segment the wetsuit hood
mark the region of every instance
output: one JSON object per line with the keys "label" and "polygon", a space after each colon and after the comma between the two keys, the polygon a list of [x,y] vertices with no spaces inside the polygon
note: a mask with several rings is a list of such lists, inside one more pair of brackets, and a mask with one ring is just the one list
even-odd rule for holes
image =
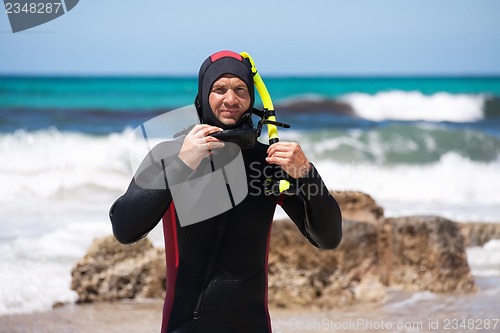
{"label": "wetsuit hood", "polygon": [[[250,117],[253,107],[255,98],[253,76],[249,60],[234,52],[230,51],[221,51],[212,55],[205,60],[200,68],[198,83],[198,93],[195,100],[195,104],[201,123],[219,127],[225,130],[252,126]],[[250,107],[236,124],[231,125],[227,125],[218,120],[210,106],[209,101],[209,96],[212,86],[217,79],[224,74],[234,74],[247,84],[251,99]]]}

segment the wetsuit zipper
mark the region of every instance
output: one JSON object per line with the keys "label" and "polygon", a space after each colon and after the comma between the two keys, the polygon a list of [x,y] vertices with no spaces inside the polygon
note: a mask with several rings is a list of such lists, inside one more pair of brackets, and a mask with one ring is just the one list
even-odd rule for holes
{"label": "wetsuit zipper", "polygon": [[222,235],[225,228],[226,220],[216,226],[215,235],[216,235],[214,244],[212,252],[206,272],[203,281],[203,287],[198,297],[195,308],[192,315],[193,319],[200,319],[205,299],[206,292],[214,275],[220,248],[221,246]]}
{"label": "wetsuit zipper", "polygon": [[197,320],[200,319],[201,315],[201,308],[204,302],[205,289],[204,289],[199,296],[195,309],[193,312],[193,316],[192,314],[193,319]]}
{"label": "wetsuit zipper", "polygon": [[[205,302],[205,296],[216,270],[217,260],[219,256],[220,249],[222,245],[222,240],[224,237],[224,233],[227,221],[231,219],[232,213],[229,213],[229,218],[216,225],[215,236],[215,240],[212,253],[209,262],[203,282],[203,288],[200,293],[197,300],[195,308],[192,315],[193,319],[197,320],[201,318],[203,306]],[[235,205],[233,196],[230,188],[225,170],[222,168],[221,170],[223,174],[228,192],[231,202],[233,209]],[[210,161],[213,173],[215,170],[214,163],[211,155],[210,157]]]}

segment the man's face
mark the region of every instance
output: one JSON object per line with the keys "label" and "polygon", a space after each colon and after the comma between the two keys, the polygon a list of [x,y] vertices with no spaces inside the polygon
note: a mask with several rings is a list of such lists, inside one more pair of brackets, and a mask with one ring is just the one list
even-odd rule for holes
{"label": "man's face", "polygon": [[234,125],[250,107],[251,99],[248,88],[243,80],[236,76],[231,74],[225,74],[215,81],[211,89],[209,96],[209,104],[217,119],[226,125]]}

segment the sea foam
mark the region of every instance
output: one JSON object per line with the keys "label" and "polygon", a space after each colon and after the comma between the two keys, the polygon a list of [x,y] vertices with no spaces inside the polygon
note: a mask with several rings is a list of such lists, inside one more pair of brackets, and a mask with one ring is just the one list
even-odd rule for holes
{"label": "sea foam", "polygon": [[70,272],[76,260],[82,257],[94,238],[105,235],[110,233],[109,225],[100,221],[81,223],[68,223],[57,230],[30,236],[17,237],[12,242],[0,242],[0,269],[2,273],[0,277],[0,315],[7,314],[49,310],[56,302],[69,303],[76,301],[77,297],[76,293],[70,290],[71,278]]}
{"label": "sea foam", "polygon": [[373,196],[386,210],[386,215],[394,216],[412,214],[435,214],[462,221],[485,221],[498,222],[500,214],[500,198],[497,190],[500,186],[500,161],[489,163],[475,162],[449,151],[436,162],[425,165],[397,165],[387,166],[363,163],[339,163],[329,160],[320,160],[315,163],[328,188],[339,190],[360,190]]}
{"label": "sea foam", "polygon": [[500,276],[500,240],[491,240],[482,246],[469,248],[467,250],[467,258],[473,274],[479,276]]}
{"label": "sea foam", "polygon": [[71,280],[70,270],[76,261],[82,257],[90,244],[95,237],[111,233],[111,225],[107,216],[112,203],[126,187],[130,179],[127,132],[101,136],[94,136],[70,132],[60,132],[52,128],[33,132],[19,130],[13,133],[0,133],[0,181],[2,185],[0,196],[0,272],[0,314],[49,310],[55,302],[73,302],[77,297],[69,288]]}
{"label": "sea foam", "polygon": [[116,179],[130,172],[130,166],[128,152],[127,132],[105,136],[93,136],[71,132],[60,132],[54,128],[32,132],[21,130],[12,133],[0,134],[0,155],[2,159],[0,166],[0,179],[4,189],[0,195],[2,199],[29,197],[47,197],[56,195],[63,192],[92,186],[110,190],[115,190],[123,188],[122,179]]}
{"label": "sea foam", "polygon": [[374,95],[363,93],[353,93],[342,96],[341,100],[351,105],[357,115],[363,118],[374,121],[389,120],[413,120],[463,122],[470,122],[477,121],[483,118],[483,107],[486,97],[482,95],[476,95],[437,93],[429,96],[417,91],[410,92],[400,91],[392,91],[388,92],[379,92]]}

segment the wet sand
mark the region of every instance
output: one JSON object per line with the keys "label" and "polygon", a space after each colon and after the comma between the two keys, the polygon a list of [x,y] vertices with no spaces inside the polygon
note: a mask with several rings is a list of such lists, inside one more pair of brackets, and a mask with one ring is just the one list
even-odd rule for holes
{"label": "wet sand", "polygon": [[[482,278],[477,280],[480,289],[476,294],[458,296],[450,295],[439,295],[426,292],[411,293],[393,290],[388,293],[389,299],[384,305],[361,304],[341,309],[324,311],[318,310],[304,310],[270,309],[274,333],[367,332],[405,332],[409,333],[424,332],[500,332],[500,278]],[[0,333],[122,333],[126,332],[141,333],[156,333],[160,332],[162,305],[162,300],[133,300],[113,303],[101,303],[61,306],[47,312],[0,316]]]}
{"label": "wet sand", "polygon": [[113,303],[98,303],[75,305],[67,305],[56,308],[51,311],[35,313],[4,316],[0,317],[0,333],[97,333],[140,332],[146,333],[150,332],[159,333],[161,322],[162,300],[147,300],[145,301],[125,301]]}

